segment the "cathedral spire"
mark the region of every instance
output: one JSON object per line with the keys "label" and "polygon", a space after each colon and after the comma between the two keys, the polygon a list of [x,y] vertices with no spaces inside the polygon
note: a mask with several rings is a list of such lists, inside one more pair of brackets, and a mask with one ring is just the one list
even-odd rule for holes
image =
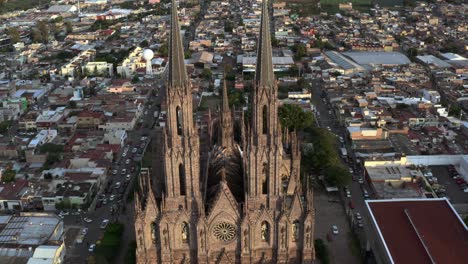
{"label": "cathedral spire", "polygon": [[177,4],[175,0],[172,0],[171,28],[170,29],[169,55],[169,80],[170,87],[181,87],[188,80],[184,60],[184,51],[183,44],[181,38],[179,26],[177,8]]}
{"label": "cathedral spire", "polygon": [[223,104],[222,108],[222,112],[225,113],[229,112],[229,103],[227,89],[227,82],[226,78],[224,78],[223,85],[223,96],[222,100],[223,100],[222,104]]}
{"label": "cathedral spire", "polygon": [[270,24],[268,4],[268,0],[262,0],[261,26],[259,36],[256,67],[255,80],[257,86],[262,86],[273,87],[275,80],[273,72],[272,54],[271,39],[270,28]]}

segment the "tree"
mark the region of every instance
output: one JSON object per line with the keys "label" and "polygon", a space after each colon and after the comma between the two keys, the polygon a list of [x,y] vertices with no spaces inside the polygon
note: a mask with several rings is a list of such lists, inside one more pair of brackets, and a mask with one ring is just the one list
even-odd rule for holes
{"label": "tree", "polygon": [[138,76],[138,75],[135,74],[133,77],[131,82],[134,83],[138,83],[140,80]]}
{"label": "tree", "polygon": [[273,34],[271,37],[271,43],[272,47],[278,47],[279,43],[275,36]]}
{"label": "tree", "polygon": [[52,143],[48,143],[41,145],[39,148],[40,153],[60,153],[64,151],[63,145],[60,145]]}
{"label": "tree", "polygon": [[283,128],[287,128],[291,131],[297,131],[302,129],[306,127],[313,127],[313,118],[311,112],[305,112],[300,106],[296,105],[289,104],[285,104],[278,108],[278,114],[281,124]]}
{"label": "tree", "polygon": [[49,26],[47,22],[48,21],[43,20],[39,20],[41,21],[38,21],[36,27],[37,25],[37,30],[38,30],[41,36],[42,40],[44,43],[48,43],[49,31]]}
{"label": "tree", "polygon": [[206,80],[210,80],[212,76],[212,73],[210,69],[203,69],[202,74],[201,73],[202,78]]}
{"label": "tree", "polygon": [[77,106],[77,105],[76,101],[69,101],[68,105],[69,105],[70,108],[76,108]]}
{"label": "tree", "polygon": [[69,34],[73,32],[73,27],[71,22],[70,21],[66,21],[65,23],[66,33]]}
{"label": "tree", "polygon": [[32,32],[32,38],[33,42],[38,43],[38,42],[42,42],[42,37],[40,32],[36,29],[35,28]]}
{"label": "tree", "polygon": [[330,166],[325,169],[325,180],[330,184],[334,186],[343,187],[345,187],[351,180],[351,176],[347,168],[344,166],[340,164],[335,164]]}
{"label": "tree", "polygon": [[295,76],[297,76],[299,73],[299,69],[297,65],[295,63],[294,66],[293,64],[289,70],[290,71],[290,75]]}
{"label": "tree", "polygon": [[323,264],[328,264],[330,263],[330,259],[328,249],[326,245],[322,239],[316,239],[314,242],[315,249],[316,251],[317,257],[321,262]]}
{"label": "tree", "polygon": [[164,44],[160,46],[158,50],[158,53],[163,57],[167,57],[168,55],[168,45],[166,44]]}
{"label": "tree", "polygon": [[0,123],[0,134],[4,134],[8,132],[8,130],[12,124],[12,121],[8,120],[6,121],[4,121]]}
{"label": "tree", "polygon": [[20,41],[20,35],[17,29],[13,27],[10,27],[6,29],[7,34],[9,37],[12,44],[14,44]]}
{"label": "tree", "polygon": [[149,46],[149,44],[148,40],[144,39],[146,40],[141,41],[139,45],[141,48],[145,48]]}
{"label": "tree", "polygon": [[295,60],[299,60],[303,57],[307,55],[307,50],[304,44],[297,44],[293,47],[293,51],[295,52],[294,58]]}
{"label": "tree", "polygon": [[7,168],[2,174],[2,182],[13,182],[15,181],[16,171],[15,171],[10,168]]}

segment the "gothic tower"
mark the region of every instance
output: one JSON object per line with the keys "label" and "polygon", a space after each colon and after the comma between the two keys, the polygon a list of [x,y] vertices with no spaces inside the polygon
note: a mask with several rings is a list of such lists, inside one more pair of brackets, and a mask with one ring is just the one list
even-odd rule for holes
{"label": "gothic tower", "polygon": [[234,137],[233,134],[233,121],[232,114],[229,107],[229,103],[227,89],[227,82],[225,78],[223,86],[223,91],[222,106],[220,116],[220,130],[221,130],[219,134],[218,144],[221,146],[227,147],[232,146]]}

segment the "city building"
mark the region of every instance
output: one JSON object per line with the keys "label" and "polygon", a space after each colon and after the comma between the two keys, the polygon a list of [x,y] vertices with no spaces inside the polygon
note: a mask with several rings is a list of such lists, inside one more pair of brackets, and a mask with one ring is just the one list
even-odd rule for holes
{"label": "city building", "polygon": [[449,263],[460,264],[465,263],[468,258],[468,228],[447,199],[406,199],[372,200],[366,201],[366,205],[371,227],[371,231],[369,244],[372,248],[378,264],[389,263],[415,264],[432,263]]}

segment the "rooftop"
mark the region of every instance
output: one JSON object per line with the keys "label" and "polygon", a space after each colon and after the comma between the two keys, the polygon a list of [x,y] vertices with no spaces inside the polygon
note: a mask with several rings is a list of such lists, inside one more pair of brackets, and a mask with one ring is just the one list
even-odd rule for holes
{"label": "rooftop", "polygon": [[377,228],[377,230],[389,256],[393,263],[405,264],[434,263],[443,263],[460,264],[465,263],[468,258],[468,229],[461,219],[449,203],[447,199],[396,199],[392,200],[373,200],[366,201],[373,223]]}
{"label": "rooftop", "polygon": [[344,52],[343,54],[349,57],[357,63],[361,65],[402,65],[411,63],[411,61],[403,54],[399,52]]}
{"label": "rooftop", "polygon": [[5,227],[1,228],[0,237],[0,243],[16,244],[23,245],[38,245],[42,244],[46,242],[53,236],[54,232],[61,221],[58,217],[54,216],[14,216],[7,220],[9,220]]}

